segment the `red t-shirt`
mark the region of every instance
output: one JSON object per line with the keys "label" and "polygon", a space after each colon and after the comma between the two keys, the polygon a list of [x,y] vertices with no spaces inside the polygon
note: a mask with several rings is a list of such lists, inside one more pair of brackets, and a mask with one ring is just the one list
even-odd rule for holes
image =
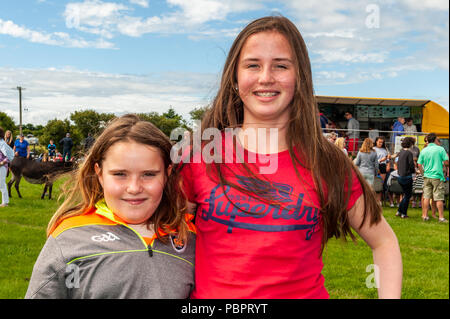
{"label": "red t-shirt", "polygon": [[[319,210],[319,200],[310,171],[298,166],[303,183],[297,177],[288,150],[277,154],[272,154],[270,160],[277,156],[278,168],[274,174],[263,174],[266,179],[258,178],[273,189],[273,194],[282,205],[270,205],[228,186],[223,187],[208,177],[205,163],[185,163],[182,172],[184,188],[189,201],[197,205],[195,224],[197,228],[195,270],[195,287],[190,298],[238,299],[317,298],[328,298],[329,296],[324,286],[324,278],[321,273],[323,266],[322,259],[320,255],[322,236],[321,214]],[[246,189],[250,188],[249,177],[242,173],[242,164],[230,163],[226,166],[238,175],[227,174],[227,179]],[[362,188],[354,173],[351,197],[347,209],[351,208],[362,193]],[[235,208],[224,195],[224,189],[231,201],[248,212],[254,212],[259,214],[246,213]],[[258,160],[256,167],[263,165]],[[252,153],[245,151],[245,157]]]}

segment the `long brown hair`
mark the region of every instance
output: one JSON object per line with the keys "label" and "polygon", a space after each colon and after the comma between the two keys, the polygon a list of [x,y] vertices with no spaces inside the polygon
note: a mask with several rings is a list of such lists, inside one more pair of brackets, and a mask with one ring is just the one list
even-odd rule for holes
{"label": "long brown hair", "polygon": [[[320,124],[317,117],[319,113],[313,89],[311,66],[306,45],[300,33],[294,24],[287,18],[280,16],[271,16],[258,19],[247,25],[239,34],[232,45],[226,60],[223,71],[219,90],[209,110],[205,113],[202,123],[202,134],[205,129],[213,127],[222,130],[231,127],[240,127],[243,122],[243,103],[237,90],[237,65],[240,53],[247,39],[253,34],[269,31],[275,31],[285,36],[291,47],[296,68],[296,87],[294,96],[290,104],[290,114],[286,134],[289,153],[300,182],[304,182],[299,174],[298,165],[302,166],[311,171],[316,189],[319,195],[323,228],[322,251],[330,237],[345,237],[349,235],[354,240],[355,238],[350,228],[346,209],[351,194],[352,174],[356,175],[362,186],[364,198],[364,215],[360,228],[369,216],[371,225],[381,220],[381,209],[376,200],[373,192],[362,176],[343,152],[326,140],[322,133]],[[223,185],[228,185],[244,193],[250,192],[226,179],[223,171],[228,168],[226,164],[214,163],[207,165],[207,172],[215,172],[218,181]],[[262,183],[258,183],[251,189],[257,189],[257,195],[262,201],[266,201],[267,190],[260,188]],[[245,164],[247,172],[256,176],[254,172]],[[325,198],[325,187],[328,194]],[[342,185],[347,185],[346,191]],[[255,192],[250,195],[255,196]]]}
{"label": "long brown hair", "polygon": [[98,138],[90,149],[81,165],[73,174],[73,178],[69,180],[65,191],[62,195],[65,199],[52,218],[47,229],[48,237],[61,221],[70,217],[80,215],[92,208],[100,200],[104,197],[102,187],[95,172],[95,164],[98,163],[100,167],[109,148],[116,143],[133,141],[142,144],[152,146],[159,150],[164,163],[166,178],[166,182],[160,204],[152,216],[147,222],[147,226],[153,223],[156,235],[161,239],[158,231],[160,227],[167,233],[177,230],[179,237],[185,241],[187,240],[188,227],[185,220],[186,204],[184,196],[178,191],[180,187],[178,174],[174,169],[169,176],[167,172],[171,162],[170,153],[172,145],[166,135],[150,122],[140,120],[138,116],[131,114],[127,114],[112,121]]}

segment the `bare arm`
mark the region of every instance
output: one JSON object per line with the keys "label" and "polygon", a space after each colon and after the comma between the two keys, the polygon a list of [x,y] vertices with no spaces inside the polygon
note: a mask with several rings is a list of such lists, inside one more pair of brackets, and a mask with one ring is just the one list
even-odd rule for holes
{"label": "bare arm", "polygon": [[418,164],[419,170],[421,175],[422,174],[423,175],[424,174],[424,170],[422,165],[420,164]]}
{"label": "bare arm", "polygon": [[364,197],[360,196],[353,207],[348,213],[350,225],[359,234],[372,250],[374,263],[378,268],[379,272],[378,295],[380,299],[397,299],[401,297],[402,279],[402,262],[399,244],[395,234],[382,215],[381,220],[378,224],[370,226],[368,216],[363,226],[359,228],[363,218],[364,206]]}

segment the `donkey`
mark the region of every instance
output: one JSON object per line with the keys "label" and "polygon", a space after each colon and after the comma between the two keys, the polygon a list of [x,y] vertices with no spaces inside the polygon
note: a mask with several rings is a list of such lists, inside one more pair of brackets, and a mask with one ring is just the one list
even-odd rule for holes
{"label": "donkey", "polygon": [[16,190],[19,198],[22,198],[21,194],[19,190],[19,186],[22,176],[24,177],[27,182],[34,184],[45,184],[44,190],[40,199],[44,199],[48,188],[49,194],[49,199],[51,199],[52,189],[53,183],[60,174],[71,171],[74,167],[72,162],[39,162],[27,159],[23,157],[15,157],[10,165],[12,176],[8,184],[8,193],[11,198],[11,186],[14,184]]}

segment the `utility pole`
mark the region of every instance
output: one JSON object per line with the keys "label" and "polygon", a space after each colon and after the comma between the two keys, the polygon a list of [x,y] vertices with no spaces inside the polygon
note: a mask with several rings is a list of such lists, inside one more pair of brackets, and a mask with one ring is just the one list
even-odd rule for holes
{"label": "utility pole", "polygon": [[16,88],[19,92],[19,134],[22,135],[22,90],[24,90],[26,89],[19,86]]}

